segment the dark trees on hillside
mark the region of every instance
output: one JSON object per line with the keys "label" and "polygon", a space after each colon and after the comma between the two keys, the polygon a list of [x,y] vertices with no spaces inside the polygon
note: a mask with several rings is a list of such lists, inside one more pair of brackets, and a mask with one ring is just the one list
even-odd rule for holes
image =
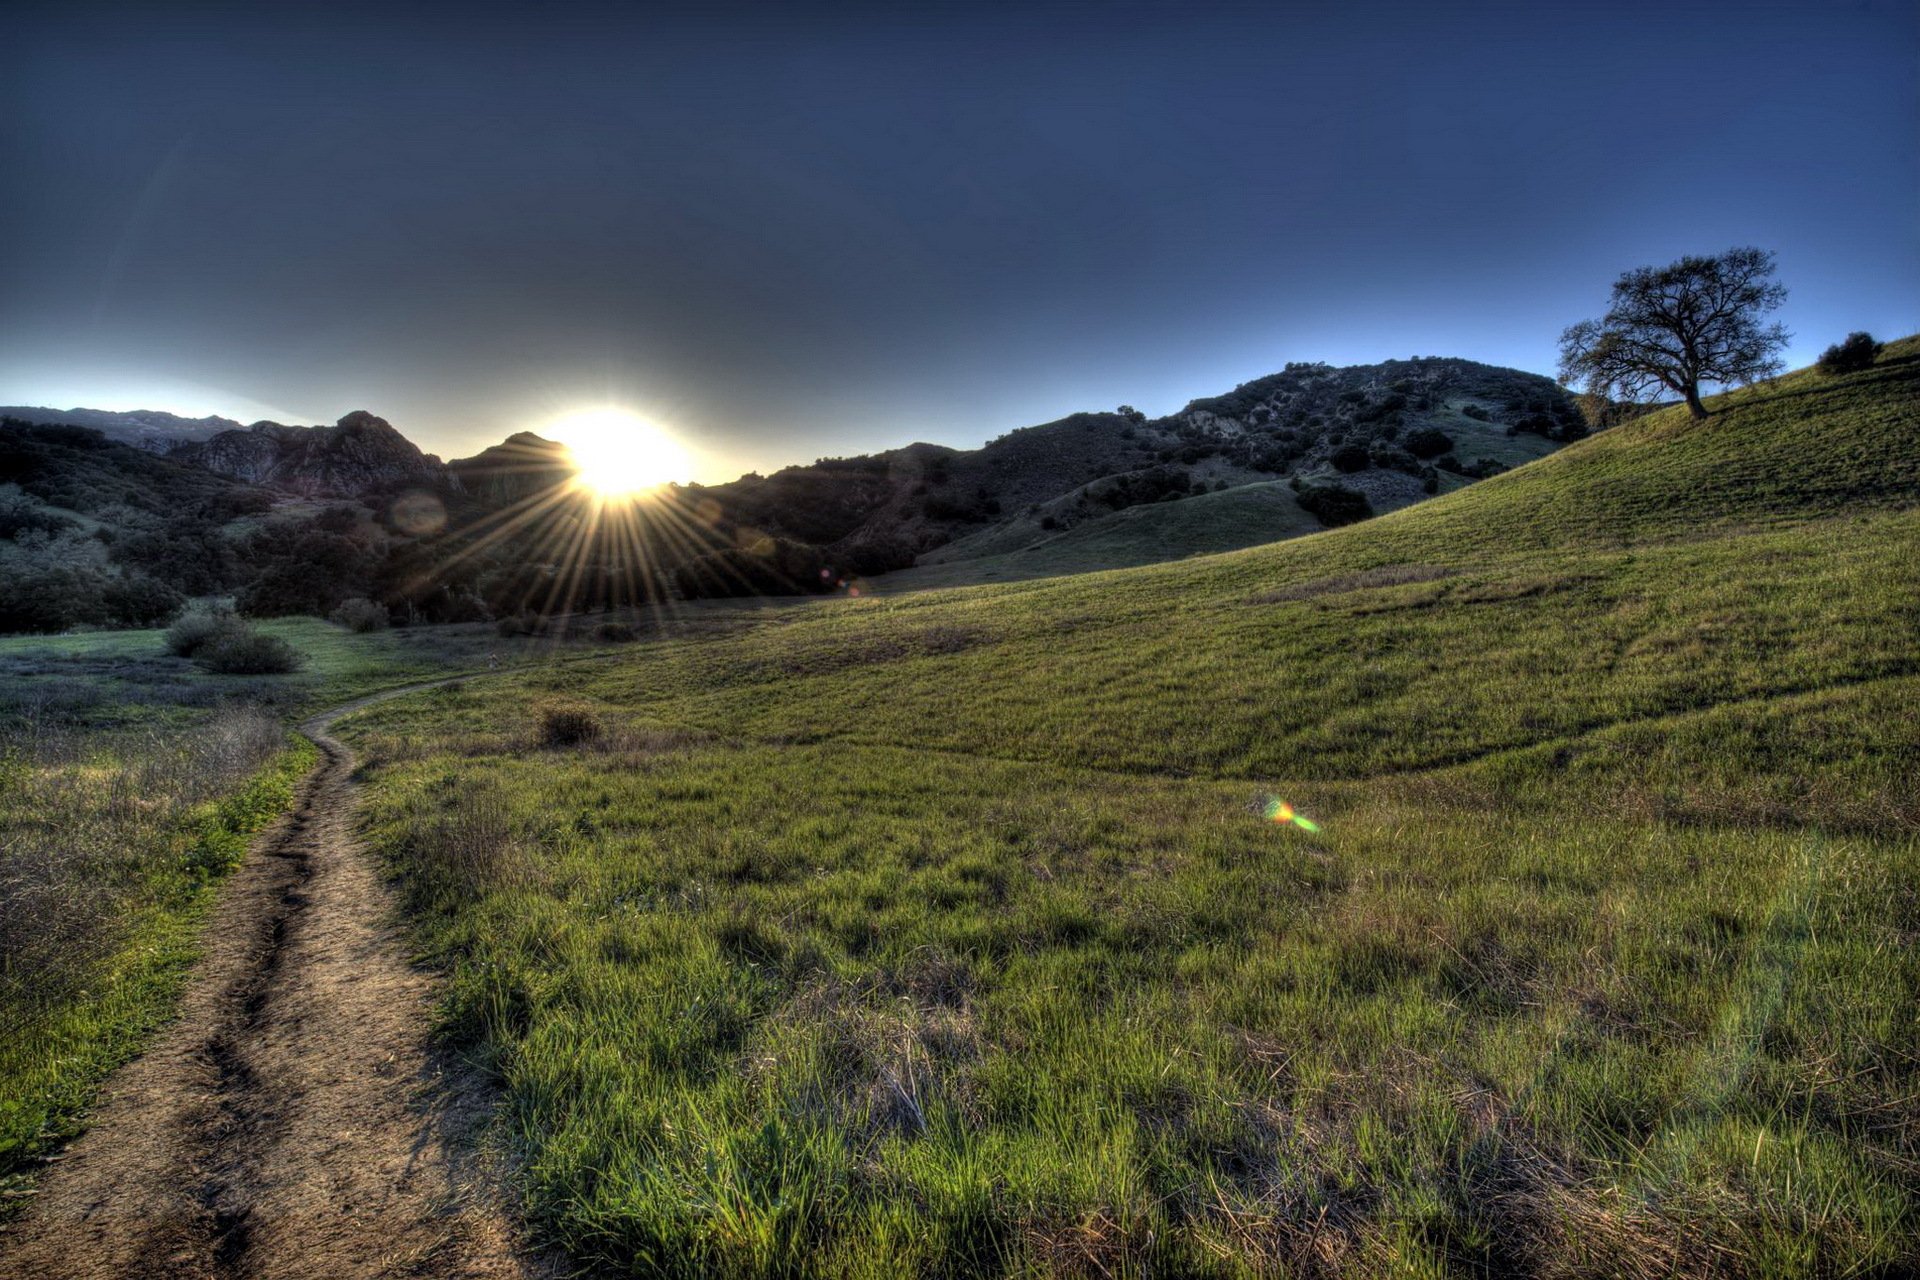
{"label": "dark trees on hillside", "polygon": [[1312,485],[1299,490],[1295,500],[1301,508],[1314,516],[1323,526],[1334,527],[1354,523],[1371,517],[1373,512],[1369,501],[1363,493],[1338,485]]}
{"label": "dark trees on hillside", "polygon": [[1867,332],[1853,332],[1843,342],[1827,348],[1816,364],[1822,373],[1832,374],[1856,372],[1872,367],[1883,347]]}
{"label": "dark trees on hillside", "polygon": [[1707,417],[1700,395],[1701,383],[1744,384],[1773,375],[1784,367],[1778,356],[1789,336],[1781,325],[1763,326],[1762,318],[1782,305],[1787,290],[1773,278],[1774,254],[1750,247],[1733,249],[1714,257],[1686,257],[1665,267],[1641,267],[1622,274],[1614,284],[1610,308],[1602,319],[1583,321],[1564,330],[1560,344],[1560,379],[1565,385],[1582,385],[1589,395],[1640,402],[1661,386],[1685,399],[1693,418]]}

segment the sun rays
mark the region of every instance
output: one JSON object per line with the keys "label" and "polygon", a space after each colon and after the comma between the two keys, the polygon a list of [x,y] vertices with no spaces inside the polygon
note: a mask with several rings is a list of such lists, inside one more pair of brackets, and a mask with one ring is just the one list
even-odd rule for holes
{"label": "sun rays", "polygon": [[[509,501],[458,521],[435,544],[407,587],[418,593],[440,588],[483,595],[493,609],[550,619],[588,611],[627,610],[650,613],[664,626],[679,611],[684,593],[675,573],[693,561],[752,595],[753,582],[724,554],[774,546],[773,538],[730,519],[717,502],[681,484],[691,464],[690,452],[667,431],[621,409],[574,413],[541,429],[550,439],[522,435],[490,452],[487,466],[467,469],[462,476],[475,496],[494,485]],[[812,584],[793,583],[791,590],[804,591]]]}

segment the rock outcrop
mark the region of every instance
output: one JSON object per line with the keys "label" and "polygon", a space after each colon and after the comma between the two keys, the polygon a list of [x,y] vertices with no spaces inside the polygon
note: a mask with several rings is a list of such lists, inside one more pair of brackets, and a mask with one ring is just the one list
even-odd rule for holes
{"label": "rock outcrop", "polygon": [[242,430],[225,431],[205,441],[178,447],[172,454],[177,460],[250,483],[308,497],[355,497],[413,486],[439,487],[453,478],[440,459],[423,453],[383,419],[363,410],[347,414],[333,426],[289,426],[263,421]]}

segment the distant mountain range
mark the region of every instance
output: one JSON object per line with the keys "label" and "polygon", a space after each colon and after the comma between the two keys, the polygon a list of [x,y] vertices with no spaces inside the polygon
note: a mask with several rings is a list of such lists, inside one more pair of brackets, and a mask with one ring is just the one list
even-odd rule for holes
{"label": "distant mountain range", "polygon": [[[51,527],[61,521],[100,526],[110,549],[118,526],[187,517],[164,509],[133,520],[126,494],[158,488],[185,494],[226,522],[252,512],[228,533],[251,540],[220,580],[237,591],[260,562],[296,554],[292,534],[266,550],[261,528],[312,517],[314,501],[359,510],[368,530],[346,568],[310,598],[290,588],[299,575],[284,571],[279,601],[255,600],[261,609],[323,608],[329,596],[383,592],[392,604],[467,612],[554,606],[559,578],[604,599],[816,590],[883,573],[931,583],[1014,577],[1171,558],[1269,541],[1399,507],[1550,452],[1586,431],[1577,403],[1549,378],[1457,359],[1434,357],[1342,368],[1303,363],[1155,420],[1126,407],[1017,430],[972,451],[919,443],[863,457],[828,459],[717,485],[676,487],[661,498],[659,536],[640,555],[527,523],[588,522],[568,494],[565,449],[532,433],[518,433],[472,457],[442,463],[374,414],[357,410],[330,426],[291,426],[145,412],[0,408],[0,480],[46,508],[17,528]],[[226,481],[236,496],[210,505],[185,472]],[[166,555],[148,551],[139,570],[167,586]],[[558,548],[591,562],[592,572],[557,565]],[[350,516],[333,514],[334,537],[352,534]]]}
{"label": "distant mountain range", "polygon": [[164,455],[177,445],[207,440],[223,432],[240,430],[243,425],[234,420],[215,416],[187,419],[164,411],[142,410],[120,412],[83,408],[60,410],[42,407],[0,407],[0,419],[13,419],[41,424],[76,426],[97,430],[109,439]]}

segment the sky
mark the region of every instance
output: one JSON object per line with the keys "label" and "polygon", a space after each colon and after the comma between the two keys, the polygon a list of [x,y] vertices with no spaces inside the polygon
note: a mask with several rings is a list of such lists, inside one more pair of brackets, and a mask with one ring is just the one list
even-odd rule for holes
{"label": "sky", "polygon": [[1795,365],[1857,328],[1887,339],[1920,330],[1920,7],[1906,1],[1241,5],[406,5],[112,5],[15,0],[1,11],[0,403],[164,410],[312,424],[367,408],[449,458],[586,407],[622,406],[686,440],[701,481],[925,440],[968,448],[1016,427],[1125,403],[1157,415],[1303,359],[1345,363],[1449,354],[1551,374],[1560,329],[1600,311],[1619,271],[1749,243],[1777,251]]}

